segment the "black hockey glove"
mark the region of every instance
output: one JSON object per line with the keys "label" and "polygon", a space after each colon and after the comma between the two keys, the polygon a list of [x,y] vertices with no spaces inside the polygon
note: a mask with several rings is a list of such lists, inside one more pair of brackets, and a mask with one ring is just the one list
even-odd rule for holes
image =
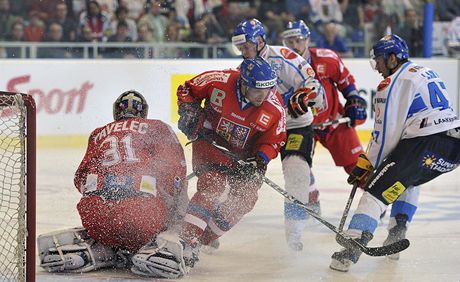
{"label": "black hockey glove", "polygon": [[317,97],[317,93],[314,88],[301,88],[295,91],[295,92],[290,98],[288,102],[288,112],[294,119],[308,112],[308,108],[315,104],[313,100]]}
{"label": "black hockey glove", "polygon": [[259,179],[264,175],[267,168],[267,165],[265,161],[261,156],[257,155],[256,156],[247,158],[244,162],[239,163],[237,169],[238,173],[245,178],[250,179]]}
{"label": "black hockey glove", "polygon": [[178,112],[180,116],[178,123],[178,128],[186,135],[189,140],[193,140],[197,138],[198,133],[202,126],[203,122],[203,114],[202,109],[200,105],[195,103],[183,103],[179,105]]}
{"label": "black hockey glove", "polygon": [[356,95],[353,94],[346,97],[347,101],[345,105],[345,112],[344,116],[350,118],[350,126],[354,126],[363,124],[366,121],[367,117],[367,104],[365,100],[363,98],[356,94]]}

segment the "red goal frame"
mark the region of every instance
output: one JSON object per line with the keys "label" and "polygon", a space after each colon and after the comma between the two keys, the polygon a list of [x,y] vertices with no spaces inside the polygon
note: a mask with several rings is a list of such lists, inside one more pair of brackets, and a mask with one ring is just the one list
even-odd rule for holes
{"label": "red goal frame", "polygon": [[1,96],[21,94],[26,110],[25,133],[26,139],[25,150],[26,154],[25,161],[26,174],[24,178],[25,179],[26,197],[26,229],[25,264],[25,276],[27,282],[35,282],[36,252],[36,170],[36,105],[34,100],[31,95],[19,93],[0,91]]}

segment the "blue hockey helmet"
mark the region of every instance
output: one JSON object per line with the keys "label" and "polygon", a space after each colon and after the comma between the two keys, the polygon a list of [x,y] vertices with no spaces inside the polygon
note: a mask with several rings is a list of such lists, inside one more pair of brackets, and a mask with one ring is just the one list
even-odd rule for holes
{"label": "blue hockey helmet", "polygon": [[402,38],[395,34],[390,34],[392,35],[387,35],[383,37],[378,41],[374,44],[370,55],[371,59],[374,59],[378,57],[383,56],[386,61],[390,54],[395,54],[398,62],[409,58],[409,52],[408,47],[406,43]]}
{"label": "blue hockey helmet", "polygon": [[137,117],[142,118],[146,118],[148,113],[148,106],[147,102],[143,96],[138,92],[134,90],[130,90],[121,94],[116,100],[113,105],[113,116],[114,120],[119,120],[127,118],[133,118]]}
{"label": "blue hockey helmet", "polygon": [[257,57],[253,59],[244,59],[240,67],[240,74],[241,78],[245,83],[248,87],[253,88],[262,89],[271,88],[277,84],[277,77],[270,65],[267,61],[260,57]]}
{"label": "blue hockey helmet", "polygon": [[299,37],[305,39],[309,38],[310,34],[310,31],[308,27],[303,20],[297,20],[299,21],[290,22],[287,24],[286,29],[282,34],[283,38],[284,39],[292,37]]}
{"label": "blue hockey helmet", "polygon": [[259,36],[265,41],[266,35],[264,28],[261,22],[254,18],[249,20],[244,21],[238,24],[234,30],[232,38],[232,44],[237,45],[242,44],[246,42],[251,42],[257,45]]}

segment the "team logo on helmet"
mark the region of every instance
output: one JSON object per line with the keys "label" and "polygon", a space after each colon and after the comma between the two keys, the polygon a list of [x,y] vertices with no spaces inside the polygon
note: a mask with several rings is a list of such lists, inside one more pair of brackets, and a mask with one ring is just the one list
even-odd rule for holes
{"label": "team logo on helmet", "polygon": [[256,57],[255,59],[246,59],[242,62],[240,71],[241,79],[245,82],[248,87],[253,88],[257,88],[261,89],[266,88],[270,88],[276,85],[277,81],[277,77],[275,73],[271,67],[269,63],[260,57]]}
{"label": "team logo on helmet", "polygon": [[309,29],[303,20],[298,20],[300,21],[289,22],[286,27],[286,30],[282,33],[282,37],[286,39],[286,38],[293,37],[300,37],[305,39],[310,37],[310,31]]}

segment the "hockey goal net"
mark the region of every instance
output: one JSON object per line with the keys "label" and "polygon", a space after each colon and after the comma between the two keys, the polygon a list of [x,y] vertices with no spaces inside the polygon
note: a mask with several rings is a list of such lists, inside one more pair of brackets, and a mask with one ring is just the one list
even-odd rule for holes
{"label": "hockey goal net", "polygon": [[0,92],[0,281],[35,281],[35,141],[35,104],[31,96],[25,94]]}

